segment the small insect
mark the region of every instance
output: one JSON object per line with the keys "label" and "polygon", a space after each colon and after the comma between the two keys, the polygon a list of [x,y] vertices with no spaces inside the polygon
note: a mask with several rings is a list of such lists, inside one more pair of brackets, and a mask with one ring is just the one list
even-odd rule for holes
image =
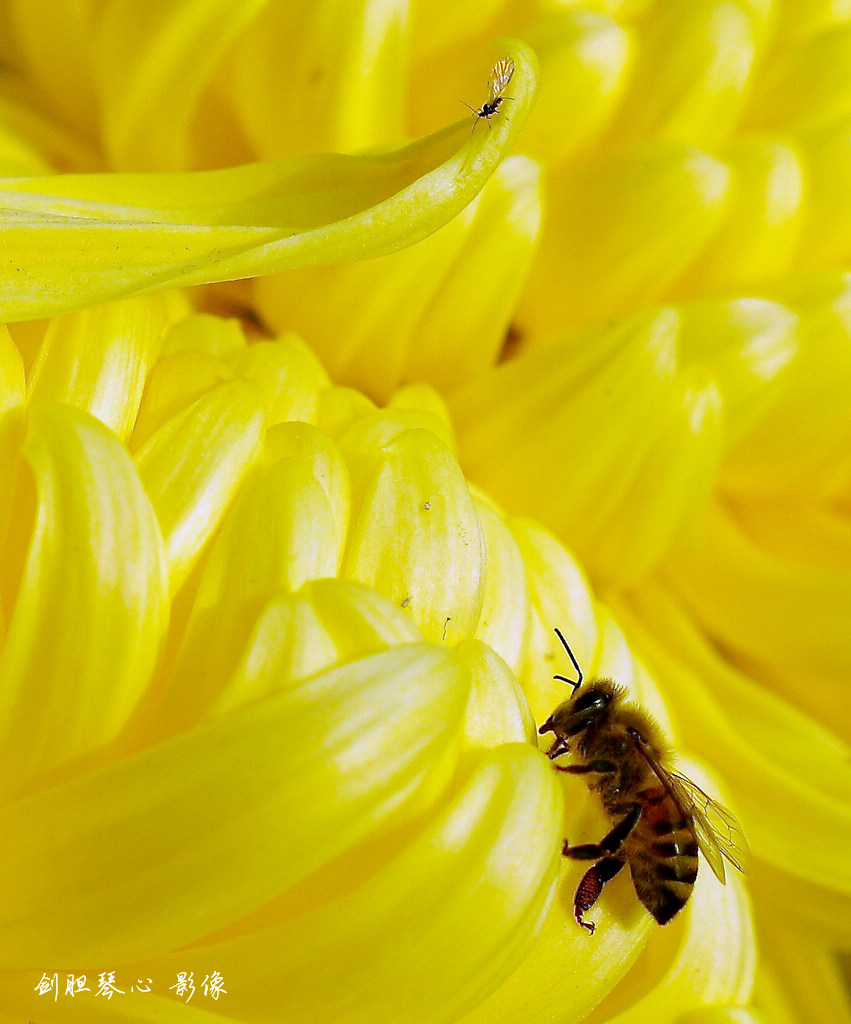
{"label": "small insect", "polygon": [[473,113],[476,119],[473,126],[474,132],[480,120],[484,119],[490,129],[490,121],[496,113],[501,104],[509,99],[502,94],[510,82],[515,70],[514,62],[510,59],[505,59],[497,62],[492,69],[488,82],[489,98],[480,108],[474,108],[470,104],[464,103]]}
{"label": "small insect", "polygon": [[725,881],[724,859],[741,871],[747,870],[750,850],[736,818],[686,777],[665,765],[669,756],[660,727],[643,709],[627,701],[625,689],[609,679],[593,679],[582,689],[583,673],[561,631],[554,629],[579,676],[576,681],[560,675],[552,677],[573,686],[573,695],[558,706],[539,729],[539,733],[553,732],[555,739],[547,755],[552,761],[569,751],[582,759],[574,764],[554,766],[560,771],[586,775],[589,789],[597,793],[613,827],[598,843],[572,846],[565,839],[562,854],[572,859],[595,861],[581,879],[573,899],[576,921],[592,935],[596,926],[583,917],[596,903],[605,884],[628,863],[637,898],[659,924],[666,924],[687,903],[697,876],[699,850],[721,882]]}

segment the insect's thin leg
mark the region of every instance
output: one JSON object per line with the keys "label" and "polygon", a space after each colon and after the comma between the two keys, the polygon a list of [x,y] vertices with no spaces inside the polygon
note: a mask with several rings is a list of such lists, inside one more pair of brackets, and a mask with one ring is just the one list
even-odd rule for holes
{"label": "insect's thin leg", "polygon": [[619,850],[623,842],[632,831],[640,818],[641,806],[636,803],[621,821],[616,824],[599,843],[570,846],[566,839],[562,851],[563,855],[575,860],[587,860],[603,858],[615,853]]}
{"label": "insect's thin leg", "polygon": [[595,923],[583,921],[583,914],[590,910],[597,901],[606,882],[614,878],[624,865],[625,860],[617,857],[608,857],[599,861],[588,870],[580,881],[574,896],[574,912],[578,924],[593,934],[595,930]]}
{"label": "insect's thin leg", "polygon": [[574,688],[574,691],[583,683],[584,676],[579,664],[565,638],[558,627],[554,627],[554,631],[568,655],[578,675],[577,679],[573,680],[561,675],[554,675],[553,678],[557,680],[566,682]]}

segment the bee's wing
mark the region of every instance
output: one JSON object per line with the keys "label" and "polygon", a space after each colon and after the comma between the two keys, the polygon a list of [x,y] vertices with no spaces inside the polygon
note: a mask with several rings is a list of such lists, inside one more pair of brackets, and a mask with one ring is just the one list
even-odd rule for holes
{"label": "bee's wing", "polygon": [[724,883],[725,879],[724,858],[740,871],[746,872],[750,865],[750,851],[741,827],[733,814],[725,807],[713,799],[688,778],[680,773],[657,766],[664,775],[677,800],[692,818],[694,831],[698,846],[716,876]]}

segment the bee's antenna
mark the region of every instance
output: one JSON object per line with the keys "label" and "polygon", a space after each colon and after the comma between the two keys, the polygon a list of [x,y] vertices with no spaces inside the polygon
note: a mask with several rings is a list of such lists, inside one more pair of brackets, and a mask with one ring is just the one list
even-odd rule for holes
{"label": "bee's antenna", "polygon": [[554,627],[554,631],[569,656],[572,663],[578,674],[578,680],[573,680],[561,675],[553,675],[553,679],[565,682],[572,686],[574,692],[581,686],[584,676],[579,664],[565,638],[558,627]]}

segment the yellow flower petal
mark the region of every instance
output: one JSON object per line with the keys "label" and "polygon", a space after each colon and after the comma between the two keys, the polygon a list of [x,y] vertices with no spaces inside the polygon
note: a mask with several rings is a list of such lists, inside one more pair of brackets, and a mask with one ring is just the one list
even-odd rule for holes
{"label": "yellow flower petal", "polygon": [[95,11],[88,2],[60,2],[47,7],[22,0],[12,0],[8,5],[10,51],[16,56],[15,66],[22,66],[38,85],[38,91],[47,101],[48,106],[70,124],[79,135],[90,138],[96,135],[96,90],[90,56],[90,43]]}
{"label": "yellow flower petal", "polygon": [[849,344],[851,287],[842,274],[830,274],[788,279],[771,291],[800,318],[795,334],[797,357],[777,396],[728,456],[724,468],[724,479],[738,492],[793,493],[832,490],[837,466],[844,466],[851,437],[851,409],[845,399],[851,383],[851,348]]}
{"label": "yellow flower petal", "polygon": [[477,513],[484,540],[487,560],[482,607],[475,634],[476,638],[486,643],[509,664],[513,672],[519,672],[525,660],[530,603],[529,587],[522,553],[502,515],[482,497],[475,496]]}
{"label": "yellow flower petal", "polygon": [[222,714],[267,696],[337,665],[383,651],[389,646],[419,642],[422,636],[408,616],[391,601],[367,587],[345,580],[333,578],[309,581],[295,594],[280,595],[270,600],[258,617],[252,634],[245,646],[241,661],[218,698],[211,705],[210,714]]}
{"label": "yellow flower petal", "polygon": [[[379,844],[349,851],[281,909],[288,919],[270,921],[264,930],[152,961],[150,970],[196,970],[215,961],[225,974],[231,964],[243,983],[228,999],[228,1013],[248,1020],[264,1006],[277,1005],[285,992],[287,1021],[296,1024],[328,1018],[343,1024],[372,1024],[384,1020],[396,1023],[451,1020],[497,985],[524,956],[537,932],[553,889],[562,810],[559,787],[546,761],[527,744],[504,744],[477,756],[469,777],[414,838],[389,836]],[[346,969],[356,961],[358,971]]]}
{"label": "yellow flower petal", "polygon": [[[295,329],[312,342],[335,380],[362,388],[378,400],[385,401],[401,380],[424,380],[444,389],[466,380],[496,360],[535,245],[540,222],[539,167],[523,156],[512,156],[503,161],[476,200],[454,220],[422,242],[376,261],[364,261],[346,266],[308,268],[259,280],[254,289],[263,318],[278,329]],[[368,305],[361,302],[363,294],[371,296]]]}
{"label": "yellow flower petal", "polygon": [[19,406],[24,400],[25,387],[24,370],[23,362],[19,350],[15,345],[7,328],[3,325],[0,329],[0,412]]}
{"label": "yellow flower petal", "polygon": [[802,225],[812,222],[813,212],[810,204],[819,193],[810,181],[806,192],[807,206],[804,201],[807,170],[796,148],[775,137],[751,136],[738,141],[724,152],[733,174],[733,187],[725,223],[671,291],[671,296],[709,293],[736,288],[748,288],[755,281],[767,280],[787,271],[792,264]]}
{"label": "yellow flower petal", "polygon": [[266,400],[266,421],[268,426],[296,421],[312,422],[316,419],[320,392],[331,385],[328,377],[317,357],[297,336],[290,335],[271,342],[258,342],[243,346],[231,354],[226,362],[237,377],[254,382],[263,390]]}
{"label": "yellow flower petal", "polygon": [[313,156],[218,170],[168,174],[72,175],[39,179],[7,179],[0,194],[0,228],[4,236],[4,256],[0,266],[0,317],[9,320],[33,318],[158,287],[229,280],[293,267],[359,259],[386,254],[426,237],[461,211],[482,188],[517,133],[534,98],[536,76],[533,53],[522,43],[505,43],[516,66],[513,82],[514,115],[497,120],[490,131],[470,136],[464,121],[398,151],[372,156]]}
{"label": "yellow flower petal", "polygon": [[740,111],[757,53],[757,45],[764,18],[756,18],[752,3],[729,0],[699,0],[693,3],[668,5],[647,23],[641,35],[632,85],[612,131],[620,144],[648,137],[673,139],[694,145],[714,147],[730,132]]}
{"label": "yellow flower petal", "polygon": [[[174,666],[158,688],[156,709],[146,713],[144,730],[149,742],[191,727],[227,686],[265,603],[282,591],[296,591],[305,581],[337,575],[342,561],[348,496],[348,475],[340,453],[308,424],[282,424],[277,431],[287,436],[278,439],[279,458],[249,469],[233,503],[224,516],[204,567]],[[293,455],[282,454],[288,447]]]}
{"label": "yellow flower petal", "polygon": [[[822,564],[814,564],[811,558],[802,558],[806,535],[800,522],[773,528],[757,510],[751,519],[738,516],[736,507],[721,508],[716,502],[708,512],[700,549],[680,553],[666,566],[666,578],[707,633],[746,660],[770,665],[778,661],[815,672],[851,672],[851,655],[844,641],[843,623],[847,623],[847,610],[851,605],[851,533],[844,523],[844,551],[832,537],[832,557],[826,553]],[[787,546],[783,535],[789,535],[790,542]],[[763,507],[771,511],[771,502]]]}
{"label": "yellow flower petal", "polygon": [[[174,418],[187,412],[194,402],[202,399],[217,386],[225,382],[232,383],[234,376],[224,361],[203,351],[188,349],[180,349],[156,362],[147,382],[130,444],[131,449],[136,453],[149,442],[152,436]],[[258,387],[258,401],[262,395]]]}
{"label": "yellow flower petal", "polygon": [[[264,158],[317,150],[350,151],[380,145],[404,135],[404,91],[398,87],[407,71],[408,49],[405,28],[409,12],[401,0],[357,0],[329,5],[306,3],[269,4],[238,43],[228,62],[228,76],[240,122],[255,152]],[[269,104],[270,96],[280,97],[280,102]]]}
{"label": "yellow flower petal", "polygon": [[796,264],[805,269],[814,268],[823,269],[847,266],[849,251],[849,224],[851,220],[851,196],[846,186],[851,168],[851,117],[846,116],[825,124],[819,124],[802,136],[800,145],[804,155],[808,172],[808,183],[806,215],[802,220],[798,249],[796,253]]}
{"label": "yellow flower petal", "polygon": [[520,327],[533,331],[538,342],[556,340],[568,330],[603,324],[659,301],[719,228],[723,220],[732,178],[728,166],[699,150],[674,141],[656,140],[624,150],[604,153],[560,175],[548,195],[548,228],[519,306],[517,320]]}
{"label": "yellow flower petal", "polygon": [[430,296],[410,343],[406,376],[429,382],[444,391],[452,389],[498,360],[508,326],[535,250],[542,215],[539,165],[520,155],[509,157],[499,166],[483,192],[472,223],[468,243],[457,255],[439,288]]}
{"label": "yellow flower petal", "polygon": [[[714,382],[704,370],[679,374],[664,422],[645,453],[641,468],[622,497],[619,509],[610,517],[601,515],[588,532],[586,556],[602,586],[613,582],[622,587],[641,580],[664,556],[684,530],[690,529],[709,499],[722,448],[723,436],[723,400]],[[628,519],[624,513],[627,508],[631,513]]]}
{"label": "yellow flower petal", "polygon": [[[761,932],[764,958],[783,1003],[781,1009],[788,1013],[791,1021],[835,1021],[839,1024],[847,1024],[851,1017],[851,1003],[849,999],[847,975],[836,953],[816,934],[798,922],[773,913],[763,924]],[[785,1024],[783,1017],[779,1015],[767,1019]]]}
{"label": "yellow flower petal", "polygon": [[[188,125],[210,76],[230,46],[267,5],[267,0],[242,0],[236,5],[227,0],[208,0],[203,5],[184,0],[163,4],[140,5],[136,0],[113,0],[104,10],[93,38],[92,59],[103,104],[101,115],[103,136],[110,163],[115,169],[148,170],[181,170],[187,165]],[[159,114],[164,108],[170,111],[167,119]]]}
{"label": "yellow flower petal", "polygon": [[526,494],[536,493],[536,516],[546,525],[569,537],[577,548],[587,544],[601,518],[608,518],[619,504],[664,421],[673,388],[679,318],[673,309],[643,314],[599,334],[565,342],[500,365],[449,398],[455,416],[466,471],[511,510],[524,508]]}
{"label": "yellow flower petal", "polygon": [[160,352],[169,313],[167,303],[158,295],[126,301],[51,320],[30,379],[30,401],[33,406],[47,402],[66,402],[84,410],[100,420],[123,440],[128,437],[135,423],[147,375]]}
{"label": "yellow flower petal", "polygon": [[486,559],[478,517],[464,478],[453,457],[429,430],[413,429],[401,432],[378,451],[370,453],[375,462],[370,468],[352,466],[354,503],[352,529],[343,575],[370,585],[408,610],[426,638],[454,643],[473,632],[481,610]]}
{"label": "yellow flower petal", "polygon": [[236,381],[230,384],[223,384],[195,402],[187,411],[166,422],[148,441],[137,455],[138,472],[156,511],[165,542],[172,593],[178,588],[199,556],[202,548],[218,526],[224,512],[260,451],[264,424],[259,391],[255,386]]}
{"label": "yellow flower petal", "polygon": [[537,746],[536,725],[524,693],[507,665],[486,645],[476,640],[462,642],[457,649],[459,656],[469,665],[472,683],[470,699],[466,710],[464,740],[468,746],[494,747],[504,743],[522,742]]}
{"label": "yellow flower petal", "polygon": [[529,641],[529,655],[521,681],[537,721],[542,722],[558,703],[565,699],[565,684],[553,680],[552,676],[565,654],[553,633],[553,626],[558,625],[569,639],[580,664],[590,669],[598,643],[598,625],[589,585],[580,568],[560,542],[535,522],[515,519],[508,524],[520,550],[526,568],[532,613]]}
{"label": "yellow flower petal", "polygon": [[[638,904],[628,878],[623,876],[606,889],[606,898],[594,909],[600,932],[592,939],[576,924],[573,912],[573,893],[585,869],[582,865],[562,858],[561,872],[555,898],[536,942],[522,962],[502,986],[462,1019],[463,1024],[493,1024],[529,1020],[557,1020],[562,1024],[578,1024],[623,977],[637,957],[653,925],[649,917]],[[599,936],[605,936],[605,944],[595,943]]]}
{"label": "yellow flower petal", "polygon": [[[725,456],[742,440],[789,385],[795,368],[794,361],[799,352],[799,319],[792,310],[778,303],[758,298],[748,297],[729,301],[709,300],[689,303],[677,308],[681,318],[679,342],[681,364],[709,372],[716,384],[722,400]],[[721,471],[728,472],[729,462]]]}
{"label": "yellow flower petal", "polygon": [[851,84],[845,71],[851,59],[851,28],[836,22],[824,31],[816,34],[785,53],[781,53],[764,71],[746,112],[743,123],[743,128],[791,131],[851,114]]}
{"label": "yellow flower petal", "polygon": [[[296,687],[82,777],[1,807],[0,822],[9,835],[27,835],[26,843],[7,844],[0,876],[0,955],[6,966],[35,968],[45,963],[88,969],[107,958],[112,964],[187,944],[244,916],[356,843],[383,821],[428,778],[430,769],[455,738],[467,700],[468,678],[453,653],[429,645],[399,647],[323,673]],[[540,864],[522,872],[539,885]],[[516,779],[509,773],[502,782],[516,793]],[[57,872],[56,850],[68,870]]]}
{"label": "yellow flower petal", "polygon": [[523,35],[538,55],[542,70],[540,95],[523,134],[524,149],[550,165],[556,164],[570,154],[588,144],[608,122],[623,91],[630,60],[634,55],[635,36],[616,20],[584,7],[550,9],[527,26]]}
{"label": "yellow flower petal", "polygon": [[125,449],[98,421],[68,406],[48,405],[33,410],[23,454],[33,476],[34,521],[19,522],[12,536],[21,543],[19,558],[26,554],[0,665],[2,678],[3,780],[8,792],[36,773],[43,773],[114,738],[135,709],[159,653],[168,615],[163,545],[151,507]]}

